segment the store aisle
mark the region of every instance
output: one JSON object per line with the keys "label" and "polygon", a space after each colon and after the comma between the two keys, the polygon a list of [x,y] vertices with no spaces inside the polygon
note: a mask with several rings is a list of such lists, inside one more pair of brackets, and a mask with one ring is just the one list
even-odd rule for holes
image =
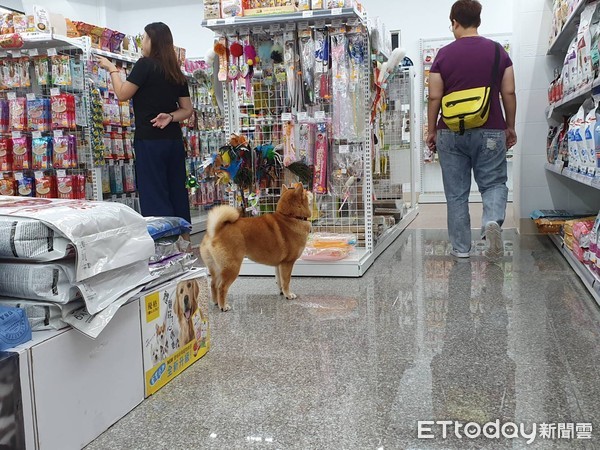
{"label": "store aisle", "polygon": [[[478,255],[467,262],[457,262],[447,254],[446,232],[433,230],[406,230],[361,279],[294,279],[293,285],[298,301],[284,301],[276,292],[274,278],[242,278],[235,282],[229,298],[234,310],[225,314],[211,309],[212,348],[207,355],[86,448],[90,449],[234,449],[257,448],[277,449],[600,448],[600,428],[593,428],[591,440],[584,440],[587,422],[600,426],[600,311],[569,267],[547,238],[504,232],[507,254],[497,265]],[[436,439],[417,439],[417,421],[472,421],[481,425],[500,419],[501,424],[524,423],[527,434],[537,424],[537,438],[529,447],[523,439],[442,439],[442,426],[431,427]],[[540,437],[542,423],[556,424],[554,441]],[[567,436],[573,423],[573,439],[558,438],[560,424],[565,424],[559,436]]]}

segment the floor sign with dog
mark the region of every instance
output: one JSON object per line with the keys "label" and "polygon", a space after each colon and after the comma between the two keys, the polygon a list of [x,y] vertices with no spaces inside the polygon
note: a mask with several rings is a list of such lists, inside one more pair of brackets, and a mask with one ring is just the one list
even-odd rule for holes
{"label": "floor sign with dog", "polygon": [[206,271],[196,269],[185,275],[157,287],[153,291],[142,296],[142,334],[144,350],[144,368],[146,397],[153,394],[197,360],[206,354],[209,348],[209,327],[208,318],[209,288]]}

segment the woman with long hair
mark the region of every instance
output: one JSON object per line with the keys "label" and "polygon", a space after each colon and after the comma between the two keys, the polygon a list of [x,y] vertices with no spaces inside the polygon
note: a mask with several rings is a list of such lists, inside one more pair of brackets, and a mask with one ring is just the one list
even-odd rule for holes
{"label": "woman with long hair", "polygon": [[135,131],[134,146],[136,157],[137,186],[139,194],[142,216],[176,216],[191,221],[187,190],[185,186],[186,173],[185,168],[185,152],[182,133],[179,122],[189,118],[193,111],[187,82],[178,64],[174,48],[172,35],[168,26],[161,22],[155,22],[146,26],[142,42],[142,57],[136,63],[125,81],[121,78],[119,70],[112,62],[101,56],[96,56],[100,66],[109,72],[115,94],[119,101],[126,101],[132,98],[135,117]]}

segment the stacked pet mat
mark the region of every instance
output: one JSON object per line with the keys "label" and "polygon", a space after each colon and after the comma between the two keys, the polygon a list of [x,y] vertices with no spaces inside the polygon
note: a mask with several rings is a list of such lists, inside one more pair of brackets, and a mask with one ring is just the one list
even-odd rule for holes
{"label": "stacked pet mat", "polygon": [[148,260],[155,255],[154,242],[147,231],[145,220],[136,212],[122,204],[109,202],[90,202],[75,200],[26,199],[0,196],[0,304],[20,308],[27,312],[32,330],[58,329],[71,325],[92,337],[97,337],[121,305],[138,293],[153,277],[148,268]]}
{"label": "stacked pet mat", "polygon": [[184,273],[193,266],[196,261],[195,256],[191,252],[190,242],[181,236],[190,234],[192,228],[191,224],[185,220],[177,217],[146,217],[147,230],[154,241],[154,255],[150,258],[149,269],[151,274],[156,277],[149,286],[155,286]]}

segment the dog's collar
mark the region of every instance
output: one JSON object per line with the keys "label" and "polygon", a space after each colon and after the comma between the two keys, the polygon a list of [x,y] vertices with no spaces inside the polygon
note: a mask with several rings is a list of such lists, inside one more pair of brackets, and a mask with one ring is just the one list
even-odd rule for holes
{"label": "dog's collar", "polygon": [[304,217],[300,216],[291,215],[280,213],[278,213],[287,217],[288,217],[299,220],[304,221],[308,221],[309,219],[308,217]]}

